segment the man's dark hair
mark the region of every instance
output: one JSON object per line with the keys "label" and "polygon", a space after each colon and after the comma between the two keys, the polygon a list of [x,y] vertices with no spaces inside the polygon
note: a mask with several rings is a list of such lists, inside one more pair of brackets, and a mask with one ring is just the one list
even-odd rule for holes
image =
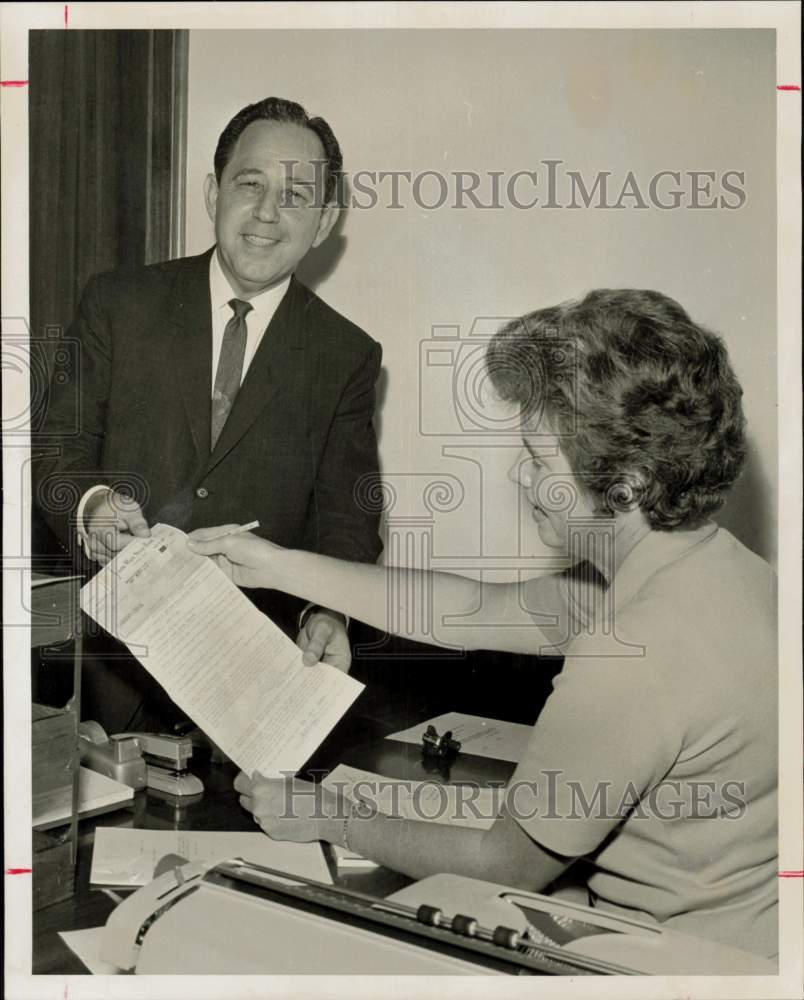
{"label": "man's dark hair", "polygon": [[561,444],[573,470],[585,488],[610,510],[623,483],[637,484],[637,500],[651,526],[660,530],[692,525],[719,508],[739,474],[745,457],[742,393],[721,338],[695,323],[678,303],[655,290],[592,290],[581,300],[533,312],[507,324],[496,334],[487,351],[488,373],[498,393],[504,400],[517,403],[533,424],[544,414],[551,429],[561,436]]}
{"label": "man's dark hair", "polygon": [[220,184],[223,171],[240,136],[249,125],[256,121],[273,121],[293,124],[308,129],[316,134],[321,142],[324,150],[325,176],[324,202],[329,203],[335,199],[336,186],[342,170],[342,153],[338,142],[329,124],[322,117],[310,117],[300,104],[283,98],[269,97],[243,108],[231,119],[221,134],[215,151],[214,162],[216,180]]}

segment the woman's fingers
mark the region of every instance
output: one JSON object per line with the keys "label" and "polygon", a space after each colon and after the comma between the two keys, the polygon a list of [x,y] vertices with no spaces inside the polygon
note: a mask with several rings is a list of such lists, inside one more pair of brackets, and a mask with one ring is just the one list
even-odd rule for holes
{"label": "woman's fingers", "polygon": [[238,534],[223,534],[225,529],[220,528],[217,535],[213,534],[214,529],[200,529],[210,533],[211,537],[205,539],[199,538],[195,532],[188,537],[188,547],[195,553],[206,556],[224,556],[236,565],[251,566],[257,566],[269,547],[266,542],[250,532]]}

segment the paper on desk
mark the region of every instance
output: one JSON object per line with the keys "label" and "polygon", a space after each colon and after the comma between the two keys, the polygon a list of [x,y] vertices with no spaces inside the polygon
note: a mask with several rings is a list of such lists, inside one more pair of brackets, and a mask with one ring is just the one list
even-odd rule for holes
{"label": "paper on desk", "polygon": [[423,722],[403,731],[390,735],[386,738],[406,743],[420,744],[427,725],[433,725],[440,735],[451,729],[453,738],[461,742],[461,751],[473,755],[518,763],[522,756],[532,731],[531,726],[451,712]]}
{"label": "paper on desk", "polygon": [[204,862],[215,863],[235,857],[328,884],[333,883],[319,842],[301,843],[273,841],[262,832],[231,832],[156,830],[98,827],[95,835],[90,882],[97,885],[143,885],[151,881],[158,861],[167,854],[176,854],[190,862]]}
{"label": "paper on desk", "polygon": [[446,785],[433,781],[399,780],[340,764],[323,780],[322,784],[354,801],[365,800],[386,815],[487,830],[493,823],[504,800],[505,787],[481,787],[470,785]]}
{"label": "paper on desk", "polygon": [[367,869],[379,867],[378,863],[358,853],[344,847],[333,844],[331,850],[336,864],[339,869]]}
{"label": "paper on desk", "polygon": [[[133,800],[134,788],[81,765],[79,769],[79,817],[84,817],[118,808]],[[71,805],[67,804],[33,816],[33,827],[40,829],[44,829],[70,819]]]}
{"label": "paper on desk", "polygon": [[86,967],[90,973],[97,975],[120,975],[122,970],[100,958],[104,927],[101,927],[71,931],[59,932],[60,937]]}
{"label": "paper on desk", "polygon": [[124,643],[184,711],[243,771],[277,777],[282,773],[294,773],[307,760],[365,686],[334,667],[320,663],[312,667],[303,666],[301,650],[269,619],[261,614],[210,558],[193,553],[186,545],[186,535],[177,528],[156,524],[149,538],[134,540],[81,590],[81,608]]}

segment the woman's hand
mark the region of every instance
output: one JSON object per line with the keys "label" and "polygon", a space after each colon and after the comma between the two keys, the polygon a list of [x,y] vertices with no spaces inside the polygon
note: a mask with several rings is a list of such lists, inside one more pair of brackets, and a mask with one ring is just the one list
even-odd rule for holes
{"label": "woman's hand", "polygon": [[333,830],[345,815],[346,802],[324,786],[299,779],[268,779],[255,772],[253,779],[244,772],[240,772],[233,786],[240,794],[240,802],[244,809],[252,813],[256,822],[268,836],[276,840],[302,842],[333,839]]}
{"label": "woman's hand", "polygon": [[217,527],[198,529],[188,535],[188,545],[193,552],[213,558],[217,564],[237,586],[249,588],[261,587],[270,589],[275,583],[275,562],[278,554],[285,550],[280,547],[249,532],[233,535],[224,533],[234,530],[238,525],[225,525]]}

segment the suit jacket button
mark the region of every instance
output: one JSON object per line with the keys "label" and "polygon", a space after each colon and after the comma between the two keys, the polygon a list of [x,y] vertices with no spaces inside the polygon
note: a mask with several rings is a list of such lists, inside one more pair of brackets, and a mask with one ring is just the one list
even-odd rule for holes
{"label": "suit jacket button", "polygon": [[204,487],[199,487],[196,491],[196,497],[203,499],[209,497],[209,491]]}

